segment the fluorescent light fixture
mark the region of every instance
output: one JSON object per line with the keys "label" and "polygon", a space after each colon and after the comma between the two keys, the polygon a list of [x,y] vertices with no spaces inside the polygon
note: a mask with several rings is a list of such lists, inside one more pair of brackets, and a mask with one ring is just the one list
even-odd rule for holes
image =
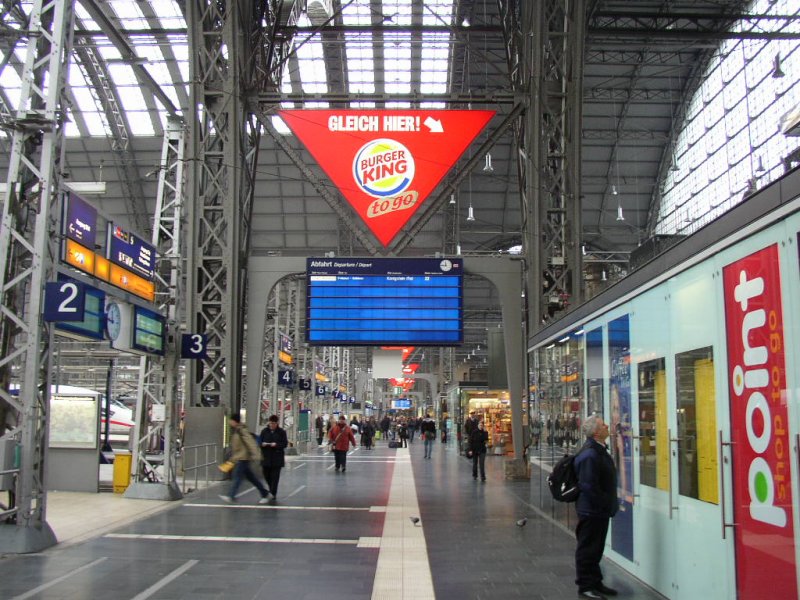
{"label": "fluorescent light fixture", "polygon": [[574,332],[574,335],[578,336],[579,335],[583,335],[584,333],[584,329],[580,329],[580,330]]}
{"label": "fluorescent light fixture", "polygon": [[[63,184],[65,188],[77,194],[90,195],[102,195],[106,193],[106,182],[101,181],[95,182],[86,182],[64,181]],[[8,189],[8,183],[0,183],[0,194],[5,194]]]}
{"label": "fluorescent light fixture", "polygon": [[558,340],[560,344],[568,341],[570,338],[570,336],[568,335]]}
{"label": "fluorescent light fixture", "polygon": [[92,195],[104,195],[106,192],[106,182],[102,181],[90,182],[64,181],[63,184],[65,188],[77,194]]}

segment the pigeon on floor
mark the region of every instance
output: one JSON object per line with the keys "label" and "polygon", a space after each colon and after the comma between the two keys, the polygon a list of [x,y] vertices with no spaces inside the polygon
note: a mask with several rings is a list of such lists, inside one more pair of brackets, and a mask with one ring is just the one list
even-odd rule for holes
{"label": "pigeon on floor", "polygon": [[523,518],[516,521],[516,525],[519,527],[524,527],[527,523],[527,518]]}
{"label": "pigeon on floor", "polygon": [[417,526],[419,525],[420,519],[419,517],[411,516],[409,518],[414,525]]}

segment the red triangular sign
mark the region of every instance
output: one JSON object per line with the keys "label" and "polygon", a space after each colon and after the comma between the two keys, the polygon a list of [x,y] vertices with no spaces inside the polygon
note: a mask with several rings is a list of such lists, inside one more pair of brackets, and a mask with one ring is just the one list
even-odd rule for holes
{"label": "red triangular sign", "polygon": [[385,247],[390,243],[494,115],[495,111],[447,110],[283,110],[278,114],[303,143],[373,233]]}

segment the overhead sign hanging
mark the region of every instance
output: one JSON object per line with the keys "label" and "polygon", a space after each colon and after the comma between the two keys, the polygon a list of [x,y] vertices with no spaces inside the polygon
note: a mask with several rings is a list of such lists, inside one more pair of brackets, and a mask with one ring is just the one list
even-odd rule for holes
{"label": "overhead sign hanging", "polygon": [[287,110],[278,112],[280,116],[303,143],[380,242],[387,247],[494,115],[495,111],[449,110]]}

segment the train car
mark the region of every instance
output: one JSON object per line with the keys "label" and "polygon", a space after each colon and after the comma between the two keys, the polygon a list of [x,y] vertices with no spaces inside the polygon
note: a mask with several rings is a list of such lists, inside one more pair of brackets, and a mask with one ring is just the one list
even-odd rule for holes
{"label": "train car", "polygon": [[[608,557],[670,599],[726,599],[798,598],[798,466],[800,435],[800,174],[796,170],[749,198],[529,340],[531,375],[535,390],[530,407],[532,418],[543,420],[575,403],[575,388],[568,389],[553,374],[568,364],[579,372],[580,417],[600,413],[610,425],[609,449],[617,467],[620,510],[611,524],[606,551]],[[571,447],[551,447],[534,453],[533,485],[543,486],[549,465]],[[576,520],[571,506],[552,504],[543,492],[541,507],[569,526]]]}

